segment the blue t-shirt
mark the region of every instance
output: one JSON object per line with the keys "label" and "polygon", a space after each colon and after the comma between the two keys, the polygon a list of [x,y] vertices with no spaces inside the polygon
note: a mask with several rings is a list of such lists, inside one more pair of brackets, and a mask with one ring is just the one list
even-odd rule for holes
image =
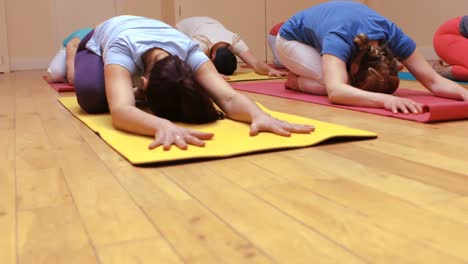
{"label": "blue t-shirt", "polygon": [[69,42],[74,38],[76,37],[81,40],[90,32],[94,29],[92,28],[81,28],[83,29],[79,29],[70,34],[67,38],[63,40],[63,44],[62,42],[63,47],[66,47]]}
{"label": "blue t-shirt", "polygon": [[370,40],[374,40],[385,39],[390,49],[399,60],[405,60],[416,50],[416,43],[392,22],[377,13],[363,4],[349,1],[332,1],[313,6],[296,14],[284,23],[279,33],[281,37],[287,40],[295,40],[313,47],[317,49],[321,54],[330,54],[336,56],[346,63],[349,62],[357,48],[353,41],[358,34],[363,33],[367,35]]}
{"label": "blue t-shirt", "polygon": [[177,56],[182,60],[189,64],[194,73],[205,62],[210,59],[199,49],[199,45],[190,40],[187,36],[170,26],[158,20],[143,17],[133,16],[117,16],[104,22],[97,27],[85,48],[102,57],[105,65],[112,64],[116,64],[125,68],[133,75],[141,74],[143,70],[143,66],[142,55],[151,48],[160,48],[172,55]]}

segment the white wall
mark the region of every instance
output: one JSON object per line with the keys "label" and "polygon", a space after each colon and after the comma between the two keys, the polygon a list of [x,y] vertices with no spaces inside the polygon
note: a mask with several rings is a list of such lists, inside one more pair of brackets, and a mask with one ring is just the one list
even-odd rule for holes
{"label": "white wall", "polygon": [[449,0],[439,1],[417,0],[393,0],[389,1],[375,0],[367,0],[367,4],[378,12],[394,22],[417,43],[418,49],[424,54],[427,59],[436,59],[438,58],[433,49],[432,44],[433,35],[439,26],[448,19],[458,16],[464,15],[468,15],[468,0]]}
{"label": "white wall", "polygon": [[[7,37],[8,41],[3,47],[0,43],[0,49],[7,47],[10,61],[9,65],[11,70],[34,69],[45,69],[57,50],[62,39],[69,33],[79,27],[89,27],[113,15],[126,14],[142,15],[163,20],[173,25],[175,21],[176,5],[179,0],[36,0],[0,0],[5,2],[5,15],[0,17],[6,20],[6,29],[0,26],[0,42]],[[468,0],[429,1],[425,0],[393,0],[389,1],[379,0],[368,0],[363,1],[380,13],[395,22],[409,35],[415,40],[420,50],[430,59],[435,56],[432,47],[432,37],[437,27],[445,21],[453,17],[466,14],[468,10]],[[253,34],[260,34],[264,36],[270,27],[276,23],[287,18],[297,11],[325,0],[251,0],[251,4],[233,5],[234,0],[218,0],[210,6],[199,6],[203,9],[211,8],[216,12],[216,8],[221,7],[229,12],[232,19],[228,21],[234,31],[245,32],[247,38],[251,39],[251,28],[256,28]],[[262,21],[263,32],[259,33],[256,26],[250,20],[242,19],[243,11],[253,17],[257,13]],[[257,10],[246,7],[258,2],[265,6],[265,10]],[[258,45],[257,50],[261,45],[267,50],[264,39],[254,44],[250,39],[248,45]],[[184,0],[196,2],[198,0]]]}
{"label": "white wall", "polygon": [[47,68],[54,55],[59,48],[63,39],[76,29],[86,27],[92,27],[104,20],[116,15],[125,14],[139,15],[162,19],[161,0],[155,0],[40,0],[1,0],[6,2],[6,16],[1,16],[6,19],[6,31],[0,27],[0,35],[8,37],[8,52],[10,60],[9,66],[12,70],[43,69]]}
{"label": "white wall", "polygon": [[5,7],[5,2],[4,0],[0,0],[0,72],[9,72],[10,70],[9,56],[7,35],[5,34],[7,30],[6,23],[6,19],[5,14],[6,16]]}
{"label": "white wall", "polygon": [[[266,51],[265,14],[265,5],[264,1],[254,0],[238,0],[234,1],[222,0],[179,0],[175,3],[176,17],[176,21],[189,17],[196,16],[207,16],[215,19],[221,22],[229,30],[238,34],[257,58],[261,60],[266,60]],[[250,8],[245,8],[247,6]]]}

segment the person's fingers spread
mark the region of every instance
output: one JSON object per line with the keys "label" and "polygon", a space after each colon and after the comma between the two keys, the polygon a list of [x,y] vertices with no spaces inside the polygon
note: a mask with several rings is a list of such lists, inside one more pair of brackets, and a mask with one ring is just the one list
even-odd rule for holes
{"label": "person's fingers spread", "polygon": [[418,114],[420,112],[417,107],[416,105],[409,105],[408,107],[411,113],[416,114]]}
{"label": "person's fingers spread", "polygon": [[190,135],[199,139],[206,140],[212,139],[214,135],[214,133],[204,132],[192,130],[188,132],[190,133]]}
{"label": "person's fingers spread", "polygon": [[165,140],[165,135],[162,131],[158,131],[155,136],[155,140],[148,146],[150,150],[151,149],[154,149],[158,147],[163,145],[163,143]]}
{"label": "person's fingers spread", "polygon": [[186,150],[187,148],[187,144],[185,140],[181,137],[180,136],[176,136],[174,140],[175,145],[180,149],[182,150]]}
{"label": "person's fingers spread", "polygon": [[291,133],[283,128],[278,126],[279,127],[274,127],[272,130],[275,134],[283,136],[287,136],[287,137],[291,135]]}
{"label": "person's fingers spread", "polygon": [[423,105],[418,103],[417,105],[416,103],[416,108],[417,108],[419,113],[423,113],[424,112]]}
{"label": "person's fingers spread", "polygon": [[171,146],[172,146],[172,142],[166,140],[163,145],[163,150],[167,151],[170,150]]}
{"label": "person's fingers spread", "polygon": [[250,127],[250,136],[256,136],[259,132],[258,126],[254,124],[253,123]]}
{"label": "person's fingers spread", "polygon": [[176,143],[175,141],[175,145],[180,149],[183,150],[187,150],[188,146],[186,142],[184,140],[183,142],[181,141],[182,142],[177,141]]}
{"label": "person's fingers spread", "polygon": [[401,113],[406,114],[408,114],[408,111],[405,105],[403,104],[401,105],[398,106],[398,107],[401,112]]}
{"label": "person's fingers spread", "polygon": [[188,136],[186,139],[186,141],[188,144],[200,147],[204,147],[205,146],[205,142],[202,140],[196,137],[192,136]]}
{"label": "person's fingers spread", "polygon": [[149,144],[148,148],[151,150],[157,148],[157,147],[163,145],[160,143],[156,140],[155,140],[150,144]]}
{"label": "person's fingers spread", "polygon": [[282,124],[281,126],[284,130],[295,133],[309,133],[314,130],[314,127],[310,125],[297,124],[293,123],[286,122],[282,122]]}
{"label": "person's fingers spread", "polygon": [[304,133],[306,134],[311,132],[315,130],[315,128],[314,126],[306,125],[298,125],[296,124],[291,126],[287,129],[289,132],[298,133]]}

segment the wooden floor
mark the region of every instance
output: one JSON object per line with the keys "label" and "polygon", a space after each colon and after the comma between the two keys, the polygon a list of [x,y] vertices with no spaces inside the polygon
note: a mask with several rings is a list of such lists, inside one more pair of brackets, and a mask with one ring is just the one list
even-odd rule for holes
{"label": "wooden floor", "polygon": [[[253,94],[250,96],[270,109],[375,132],[379,135],[378,139],[329,143],[307,148],[166,166],[134,167],[107,145],[57,102],[57,97],[74,95],[70,93],[58,94],[41,79],[43,71],[26,71],[0,75],[0,263],[67,263],[113,263],[407,263],[468,263],[468,121],[425,124]],[[415,82],[401,82],[403,87],[421,87]]]}

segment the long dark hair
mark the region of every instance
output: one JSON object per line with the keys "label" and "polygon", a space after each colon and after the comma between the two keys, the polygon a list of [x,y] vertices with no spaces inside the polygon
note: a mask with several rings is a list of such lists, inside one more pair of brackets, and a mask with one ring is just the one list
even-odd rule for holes
{"label": "long dark hair", "polygon": [[208,123],[223,118],[223,113],[217,110],[207,93],[197,82],[189,65],[176,56],[169,55],[154,64],[148,78],[148,85],[146,95],[151,111],[157,116],[176,122],[197,123]]}
{"label": "long dark hair", "polygon": [[366,91],[390,94],[394,93],[399,85],[398,69],[396,57],[394,57],[385,40],[379,40],[378,47],[373,47],[369,45],[368,37],[364,34],[360,34],[355,37],[354,42],[357,47],[357,51],[350,64],[348,72],[351,85]]}

